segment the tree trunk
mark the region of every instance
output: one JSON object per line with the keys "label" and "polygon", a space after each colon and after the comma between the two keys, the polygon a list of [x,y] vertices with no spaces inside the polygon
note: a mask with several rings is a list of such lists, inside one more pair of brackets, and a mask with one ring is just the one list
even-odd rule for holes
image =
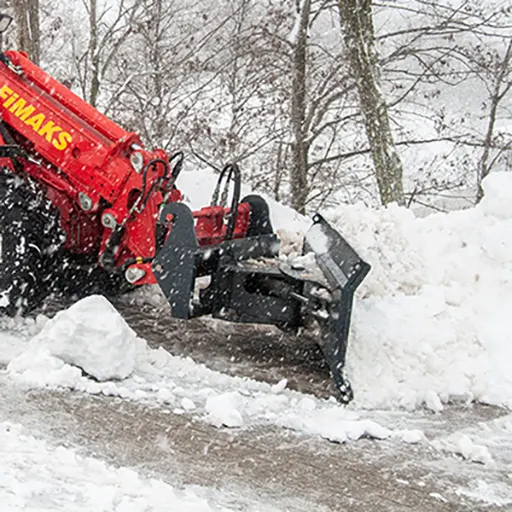
{"label": "tree trunk", "polygon": [[384,205],[394,202],[404,206],[403,177],[402,164],[396,149],[391,130],[386,102],[379,88],[377,63],[375,53],[375,39],[372,15],[372,5],[371,0],[338,0],[341,23],[344,31],[344,37],[349,63],[354,76],[367,137],[371,150],[371,154],[381,202]]}
{"label": "tree trunk", "polygon": [[306,115],[306,78],[308,31],[311,9],[311,0],[303,0],[299,14],[297,30],[293,51],[292,88],[291,113],[291,123],[293,135],[292,152],[292,167],[290,176],[292,197],[292,206],[299,212],[305,215],[308,192],[308,145],[305,125]]}
{"label": "tree trunk", "polygon": [[[506,78],[509,71],[510,62],[512,58],[512,37],[508,43],[507,49],[499,70],[496,77],[493,93],[490,99],[490,106],[487,130],[484,142],[484,147],[482,155],[478,165],[477,174],[477,190],[476,203],[480,202],[484,195],[482,184],[483,179],[489,174],[492,166],[489,162],[490,151],[493,140],[498,108],[500,103],[512,86],[512,82],[506,82]],[[505,81],[505,86],[502,90],[502,88]]]}
{"label": "tree trunk", "polygon": [[162,55],[165,45],[165,33],[162,24],[164,8],[164,2],[161,0],[155,0],[152,4],[151,8],[152,18],[152,35],[153,41],[150,53],[150,60],[151,64],[153,92],[156,103],[154,113],[155,118],[153,131],[155,143],[160,146],[168,135],[168,127],[166,119],[164,100],[165,92],[165,78],[162,72]]}
{"label": "tree trunk", "polygon": [[39,64],[40,60],[40,34],[39,11],[39,0],[15,0],[13,5],[18,35],[18,49],[27,53],[29,57],[35,64]]}
{"label": "tree trunk", "polygon": [[98,45],[97,0],[90,0],[89,7],[89,20],[90,32],[89,53],[89,57],[91,65],[91,76],[89,96],[88,102],[95,108],[97,104],[97,100],[100,88],[100,67]]}
{"label": "tree trunk", "polygon": [[240,75],[244,50],[242,39],[243,28],[250,6],[248,0],[242,0],[239,5],[233,6],[234,13],[232,14],[234,26],[231,34],[230,41],[232,56],[231,55],[232,62],[231,71],[228,78],[228,88],[230,99],[231,118],[227,138],[228,160],[236,163],[239,149],[238,139],[240,126],[240,107],[241,99],[240,97],[241,79]]}

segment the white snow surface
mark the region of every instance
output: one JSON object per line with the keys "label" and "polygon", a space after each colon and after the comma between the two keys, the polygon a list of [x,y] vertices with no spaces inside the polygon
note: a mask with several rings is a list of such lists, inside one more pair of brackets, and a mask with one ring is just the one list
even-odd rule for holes
{"label": "white snow surface", "polygon": [[471,487],[458,489],[457,494],[466,496],[473,499],[480,501],[488,505],[493,505],[501,507],[504,507],[512,503],[512,486],[505,482],[497,482],[489,483],[484,480],[477,480]]}
{"label": "white snow surface", "polygon": [[36,512],[44,510],[64,510],[68,512],[104,511],[115,512],[150,512],[176,510],[187,512],[227,511],[229,510],[198,496],[191,488],[177,490],[160,480],[143,478],[131,469],[112,467],[99,460],[89,457],[84,457],[72,450],[61,447],[54,448],[28,434],[21,426],[1,421],[0,426],[0,510],[5,512],[21,510]]}

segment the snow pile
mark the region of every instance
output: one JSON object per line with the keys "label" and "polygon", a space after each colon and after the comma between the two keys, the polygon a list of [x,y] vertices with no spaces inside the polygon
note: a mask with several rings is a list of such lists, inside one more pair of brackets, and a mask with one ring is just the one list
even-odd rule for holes
{"label": "snow pile", "polygon": [[141,478],[135,471],[125,468],[114,468],[101,461],[88,457],[83,457],[71,450],[60,447],[56,448],[47,447],[46,443],[26,434],[21,426],[0,422],[0,510],[5,511],[13,510],[92,511],[141,512],[176,510],[191,512],[227,511],[227,509],[198,496],[191,489],[175,490],[169,485],[159,480]]}
{"label": "snow pile", "polygon": [[[335,404],[326,404],[307,396],[300,397],[279,393],[274,395],[266,393],[253,394],[241,393],[236,391],[208,396],[205,406],[208,421],[217,426],[236,427],[241,427],[257,418],[264,419],[268,422],[306,434],[319,436],[328,440],[341,443],[366,437],[377,439],[385,439],[393,435],[390,430],[369,419],[365,419],[355,412],[347,410]],[[417,442],[408,440],[408,433],[395,435],[406,442]]]}
{"label": "snow pile", "polygon": [[452,399],[466,401],[475,400],[512,407],[512,376],[508,363],[512,357],[512,202],[512,173],[493,173],[484,180],[485,198],[478,206],[469,210],[433,215],[419,220],[408,210],[394,206],[373,211],[362,206],[342,207],[325,215],[372,266],[372,270],[361,286],[354,309],[347,365],[358,403],[365,407],[428,407],[435,411],[442,411],[442,404]]}
{"label": "snow pile", "polygon": [[126,378],[134,372],[136,357],[136,335],[106,298],[98,295],[93,295],[76,303],[68,309],[60,312],[44,326],[40,332],[31,341],[26,351],[9,363],[8,369],[25,375],[28,380],[37,382],[39,374],[43,373],[49,376],[48,383],[57,382],[63,378],[68,382],[82,373],[77,368],[83,369],[86,373],[101,381]]}

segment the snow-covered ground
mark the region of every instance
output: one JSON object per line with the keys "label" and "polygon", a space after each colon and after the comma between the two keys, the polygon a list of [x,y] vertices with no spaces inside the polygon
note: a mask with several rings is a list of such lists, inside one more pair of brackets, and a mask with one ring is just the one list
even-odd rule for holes
{"label": "snow-covered ground", "polygon": [[40,512],[44,510],[51,511],[84,512],[149,512],[153,511],[220,512],[230,510],[215,503],[215,495],[212,496],[213,504],[204,498],[200,497],[191,489],[177,490],[159,480],[142,478],[135,471],[125,468],[114,468],[97,459],[83,456],[70,449],[49,446],[44,440],[37,439],[20,426],[6,422],[0,422],[0,509],[4,512],[25,511]]}
{"label": "snow-covered ground", "polygon": [[[355,442],[365,436],[400,444],[405,452],[414,444],[435,450],[440,454],[453,454],[454,472],[463,470],[462,464],[478,463],[489,469],[489,482],[480,474],[474,485],[458,487],[457,492],[461,495],[500,505],[512,503],[512,486],[506,481],[496,482],[496,474],[512,474],[512,414],[497,420],[440,435],[428,432],[428,417],[400,411],[363,410],[356,407],[344,408],[332,400],[322,400],[286,389],[285,380],[275,385],[233,377],[211,370],[188,359],[172,356],[161,349],[153,350],[128,327],[107,300],[99,296],[91,296],[58,313],[54,318],[3,320],[0,349],[5,359],[11,359],[3,373],[17,389],[67,388],[85,393],[115,396],[156,406],[176,415],[183,415],[216,427],[238,431],[261,426],[278,426],[301,434],[341,442]],[[4,479],[0,491],[5,491],[7,500],[26,500],[11,503],[25,503],[27,510],[37,509],[42,495],[56,507],[69,499],[90,505],[86,500],[103,490],[93,487],[103,481],[109,482],[105,510],[124,510],[125,503],[136,503],[129,510],[145,510],[142,505],[159,510],[157,502],[151,500],[151,494],[161,483],[148,482],[127,470],[104,469],[104,480],[90,480],[100,462],[81,458],[71,452],[44,447],[44,443],[33,439],[14,425],[11,435],[0,436],[0,447],[11,454],[4,458],[5,473],[15,479]],[[209,504],[189,493],[182,510],[209,510]],[[126,474],[139,482],[131,494],[123,495],[126,488],[121,481]],[[64,497],[53,496],[58,485],[65,486]],[[39,469],[25,476],[27,464]],[[74,476],[64,484],[60,480],[68,473]],[[174,490],[164,485],[166,493],[174,497]],[[59,461],[58,469],[48,469],[55,460]],[[89,377],[80,370],[87,365]],[[59,462],[62,456],[68,462],[68,466]],[[120,377],[120,366],[123,374],[130,372],[128,377]]]}
{"label": "snow-covered ground", "polygon": [[[162,349],[153,350],[133,332],[110,303],[101,296],[90,296],[51,318],[3,320],[0,326],[0,363],[7,365],[4,371],[16,385],[28,388],[67,388],[86,393],[120,397],[152,404],[218,427],[240,429],[269,425],[339,442],[350,442],[366,436],[404,444],[404,449],[415,443],[426,444],[437,451],[457,454],[466,459],[512,474],[511,452],[512,440],[511,415],[472,431],[452,432],[447,436],[429,438],[411,416],[397,427],[393,420],[397,411],[426,408],[441,415],[445,404],[451,401],[466,402],[477,401],[512,409],[512,375],[508,368],[512,356],[511,321],[512,289],[512,174],[494,173],[484,181],[486,198],[474,209],[416,219],[410,211],[393,206],[375,211],[357,205],[323,213],[372,265],[372,270],[360,289],[355,303],[348,357],[348,373],[356,393],[356,401],[348,407],[289,390],[284,381],[274,385],[215,372],[188,359],[173,356]],[[14,455],[5,459],[5,474],[12,474],[14,483],[27,471],[20,467],[23,432],[2,423],[1,449]],[[271,203],[275,228],[285,231],[286,245],[298,247],[298,239],[309,222],[283,206]],[[512,488],[506,481],[499,485],[479,481],[470,489],[460,489],[460,493],[501,504],[512,504]],[[213,177],[194,173],[184,174],[183,191],[194,190],[194,199],[204,205],[208,198],[197,196],[197,190],[208,190]],[[26,444],[30,458],[53,457],[40,442],[30,439]],[[136,493],[125,500],[148,500],[147,489],[156,484],[137,480]],[[28,479],[28,488],[19,487],[21,495],[29,488],[33,500],[41,481]],[[83,481],[88,481],[87,471],[94,471],[95,462],[83,462]],[[120,479],[124,473],[105,468],[108,479]],[[76,456],[61,452],[64,460],[76,466]],[[209,505],[192,498],[192,506],[207,510]],[[49,472],[49,479],[59,478],[58,474]],[[387,418],[382,410],[395,413]],[[127,507],[114,510],[140,510]],[[1,489],[10,488],[8,480]],[[81,499],[89,499],[82,490]]]}

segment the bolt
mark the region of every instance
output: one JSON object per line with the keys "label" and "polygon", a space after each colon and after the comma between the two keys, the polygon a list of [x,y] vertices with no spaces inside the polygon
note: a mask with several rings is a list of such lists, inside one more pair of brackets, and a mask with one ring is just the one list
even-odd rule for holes
{"label": "bolt", "polygon": [[93,202],[91,198],[81,191],[78,195],[78,198],[80,206],[84,211],[89,211],[91,210],[93,206]]}
{"label": "bolt", "polygon": [[106,213],[101,217],[102,224],[105,228],[112,229],[116,228],[117,222],[114,216],[110,213]]}

